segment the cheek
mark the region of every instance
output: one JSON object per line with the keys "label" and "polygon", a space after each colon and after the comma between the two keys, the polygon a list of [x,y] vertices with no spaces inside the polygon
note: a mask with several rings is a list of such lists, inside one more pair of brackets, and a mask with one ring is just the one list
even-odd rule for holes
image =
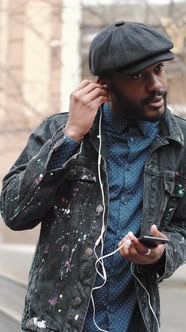
{"label": "cheek", "polygon": [[164,82],[164,90],[167,91],[168,87],[168,85],[167,78]]}
{"label": "cheek", "polygon": [[143,100],[143,99],[147,97],[147,94],[145,90],[144,84],[140,83],[141,82],[136,82],[136,84],[130,84],[130,82],[123,82],[123,80],[118,82],[119,81],[115,82],[113,79],[112,84],[110,84],[110,88],[116,100],[117,99],[119,98],[125,104],[129,105],[129,107],[138,108],[141,104]]}
{"label": "cheek", "polygon": [[167,77],[165,73],[164,73],[161,79],[162,84],[163,86],[163,90],[166,91],[167,91],[168,86]]}
{"label": "cheek", "polygon": [[123,92],[123,95],[129,100],[131,104],[138,105],[141,103],[141,99],[142,100],[146,97],[145,90],[142,85],[140,86],[134,86],[130,88],[125,90],[125,92]]}

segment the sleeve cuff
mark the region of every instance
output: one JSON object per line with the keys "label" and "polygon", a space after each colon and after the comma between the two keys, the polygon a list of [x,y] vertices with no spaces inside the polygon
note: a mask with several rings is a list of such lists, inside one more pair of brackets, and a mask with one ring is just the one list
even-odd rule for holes
{"label": "sleeve cuff", "polygon": [[53,152],[52,156],[48,164],[47,169],[48,173],[50,171],[54,171],[58,169],[62,169],[64,165],[73,155],[77,153],[81,143],[81,141],[76,141],[66,135],[64,140],[63,142],[57,150]]}

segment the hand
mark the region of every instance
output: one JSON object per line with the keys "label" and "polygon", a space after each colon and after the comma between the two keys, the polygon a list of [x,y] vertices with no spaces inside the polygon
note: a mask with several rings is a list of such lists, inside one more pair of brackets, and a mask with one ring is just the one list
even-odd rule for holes
{"label": "hand", "polygon": [[76,90],[71,94],[70,100],[69,117],[65,129],[68,136],[77,141],[79,141],[90,129],[92,125],[99,107],[105,102],[110,102],[108,91],[101,84],[88,80],[83,80],[80,84]]}
{"label": "hand", "polygon": [[[131,241],[131,245],[129,247],[125,246],[122,247],[119,252],[124,257],[133,262],[137,264],[145,265],[146,264],[154,264],[158,262],[162,256],[164,252],[165,248],[165,244],[160,244],[155,248],[151,249],[149,254],[147,255],[146,255],[149,251],[150,250],[143,245],[142,245],[134,235],[131,231],[119,242],[118,247],[122,246],[122,244],[126,243],[126,239],[129,244]],[[151,235],[156,237],[167,238],[163,233],[159,232],[155,224],[151,228]]]}

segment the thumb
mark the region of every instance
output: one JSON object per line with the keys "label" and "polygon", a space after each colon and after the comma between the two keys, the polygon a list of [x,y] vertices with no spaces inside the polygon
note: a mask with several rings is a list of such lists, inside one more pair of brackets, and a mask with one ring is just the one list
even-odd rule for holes
{"label": "thumb", "polygon": [[167,238],[167,236],[166,235],[162,233],[158,230],[156,225],[152,225],[151,228],[151,235],[155,237]]}

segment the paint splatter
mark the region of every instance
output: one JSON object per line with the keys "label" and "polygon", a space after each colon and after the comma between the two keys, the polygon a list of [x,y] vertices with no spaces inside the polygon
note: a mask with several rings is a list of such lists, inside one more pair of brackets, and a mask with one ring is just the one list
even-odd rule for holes
{"label": "paint splatter", "polygon": [[38,318],[34,317],[33,320],[35,326],[39,328],[46,328],[46,321],[42,320],[43,321],[39,321]]}
{"label": "paint splatter", "polygon": [[49,299],[49,301],[48,301],[50,305],[56,305],[58,301],[57,302],[57,298],[53,298],[55,299]]}
{"label": "paint splatter", "polygon": [[41,182],[43,178],[43,174],[40,174],[38,178],[35,179],[35,184],[37,185]]}

